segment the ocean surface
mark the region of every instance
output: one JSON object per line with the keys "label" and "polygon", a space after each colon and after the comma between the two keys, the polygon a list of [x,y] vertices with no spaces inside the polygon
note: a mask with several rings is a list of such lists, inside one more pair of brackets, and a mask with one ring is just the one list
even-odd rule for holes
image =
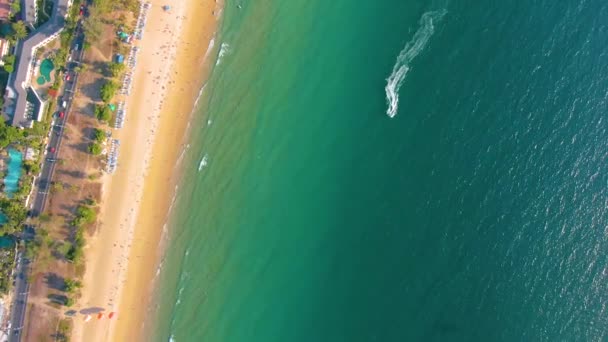
{"label": "ocean surface", "polygon": [[539,1],[288,0],[228,1],[210,59],[215,66],[196,108],[190,144],[168,234],[167,252],[158,278],[157,301],[151,311],[154,323],[146,328],[152,341],[266,341],[511,341],[608,340],[608,2],[603,0]]}

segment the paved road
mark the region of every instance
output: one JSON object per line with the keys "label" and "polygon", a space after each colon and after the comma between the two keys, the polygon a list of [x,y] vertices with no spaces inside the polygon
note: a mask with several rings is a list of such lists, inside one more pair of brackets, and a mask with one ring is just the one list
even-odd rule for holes
{"label": "paved road", "polygon": [[[73,70],[82,61],[84,36],[80,24],[76,30],[75,37],[72,43],[72,47],[79,46],[78,50],[72,49],[70,62],[66,64],[67,70],[66,74],[70,75],[70,80],[64,82],[63,96],[59,100],[57,113],[64,112],[64,118],[56,117],[49,133],[50,135],[45,157],[42,162],[41,173],[36,185],[30,216],[35,217],[39,216],[44,210],[54,171],[56,158],[60,148],[64,129],[64,124],[68,119],[77,82],[78,74]],[[17,266],[15,270],[15,280],[14,289],[15,297],[12,307],[10,320],[11,328],[9,334],[9,342],[20,342],[25,319],[27,299],[29,292],[29,285],[27,278],[29,262],[20,251],[17,257]],[[33,238],[34,232],[33,227],[25,227],[22,240]],[[67,102],[65,108],[61,105],[63,101]]]}
{"label": "paved road", "polygon": [[14,296],[10,322],[9,341],[20,341],[25,316],[27,299],[29,290],[29,284],[27,281],[27,277],[29,265],[29,261],[24,256],[22,252],[19,252],[17,259],[17,265],[15,269]]}
{"label": "paved road", "polygon": [[[72,61],[67,64],[67,73],[72,78],[64,83],[64,89],[62,97],[58,99],[58,108],[55,114],[54,124],[50,131],[50,135],[45,157],[42,164],[41,173],[37,183],[37,190],[35,194],[31,210],[31,216],[35,217],[40,215],[44,211],[48,194],[49,193],[56,160],[62,140],[64,128],[64,124],[68,119],[77,82],[79,76],[73,69],[81,62],[84,51],[82,49],[84,38],[79,26],[73,46],[78,45],[79,50],[72,50],[71,57]],[[63,118],[59,117],[58,112],[65,113]],[[65,100],[66,106],[61,106]]]}

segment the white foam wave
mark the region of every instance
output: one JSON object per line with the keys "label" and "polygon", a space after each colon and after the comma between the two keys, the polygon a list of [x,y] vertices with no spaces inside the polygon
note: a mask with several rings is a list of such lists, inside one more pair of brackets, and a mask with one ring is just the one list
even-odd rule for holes
{"label": "white foam wave", "polygon": [[205,61],[211,52],[215,44],[215,37],[213,37],[210,41],[207,49],[204,56],[204,59]]}
{"label": "white foam wave", "polygon": [[176,162],[176,166],[180,164],[183,160],[183,157],[184,159],[186,153],[190,146],[188,143],[182,150]]}
{"label": "white foam wave", "polygon": [[420,26],[412,38],[401,51],[394,66],[391,74],[387,79],[387,83],[385,89],[388,107],[386,114],[391,118],[395,116],[397,112],[399,99],[398,94],[399,89],[407,74],[410,69],[409,63],[424,49],[434,32],[434,23],[440,20],[446,14],[446,10],[430,11],[423,14],[419,22]]}
{"label": "white foam wave", "polygon": [[204,167],[208,165],[208,154],[205,154],[201,160],[198,167],[198,171],[200,172]]}
{"label": "white foam wave", "polygon": [[156,271],[155,276],[154,278],[158,277],[160,274],[160,273],[162,270],[164,264],[164,260],[163,258],[157,267]]}
{"label": "white foam wave", "polygon": [[193,111],[197,108],[199,102],[203,94],[206,87],[207,83],[204,83],[199,92],[195,101]]}
{"label": "white foam wave", "polygon": [[216,63],[216,66],[221,64],[219,63],[221,63],[224,56],[230,52],[230,47],[228,43],[223,43],[220,45],[220,49]]}
{"label": "white foam wave", "polygon": [[170,215],[176,202],[178,190],[179,186],[177,184],[174,189],[174,194],[171,201],[170,206],[168,210],[168,216]]}

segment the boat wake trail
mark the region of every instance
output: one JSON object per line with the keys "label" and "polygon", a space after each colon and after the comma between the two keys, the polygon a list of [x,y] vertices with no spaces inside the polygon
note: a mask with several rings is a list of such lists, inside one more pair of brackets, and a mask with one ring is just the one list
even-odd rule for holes
{"label": "boat wake trail", "polygon": [[409,64],[425,47],[434,32],[434,23],[438,22],[446,14],[446,10],[430,11],[423,14],[419,22],[420,26],[412,38],[401,51],[394,66],[391,74],[387,79],[387,83],[385,89],[388,107],[386,114],[391,118],[395,116],[397,112],[399,99],[398,94],[399,89],[407,74],[410,68]]}

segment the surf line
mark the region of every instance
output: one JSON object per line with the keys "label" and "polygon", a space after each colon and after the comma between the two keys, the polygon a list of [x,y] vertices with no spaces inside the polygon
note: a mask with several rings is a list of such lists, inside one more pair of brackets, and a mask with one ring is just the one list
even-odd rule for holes
{"label": "surf line", "polygon": [[434,23],[440,21],[447,12],[444,8],[443,10],[425,12],[422,16],[419,22],[420,26],[412,38],[404,47],[399,54],[393,67],[392,72],[387,79],[387,84],[385,88],[387,103],[388,107],[386,113],[391,119],[397,114],[399,99],[398,92],[410,68],[411,61],[424,49],[434,32]]}

